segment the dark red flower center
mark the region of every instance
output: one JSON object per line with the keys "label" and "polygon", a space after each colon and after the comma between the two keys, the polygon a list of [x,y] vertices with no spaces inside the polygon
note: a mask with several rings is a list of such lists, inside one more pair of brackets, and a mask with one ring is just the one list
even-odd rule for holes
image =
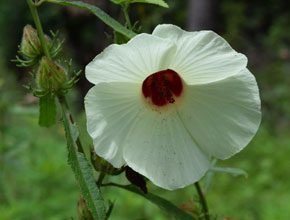
{"label": "dark red flower center", "polygon": [[142,92],[145,98],[150,98],[153,104],[157,106],[163,106],[175,102],[175,98],[180,96],[183,90],[183,86],[182,81],[179,75],[174,71],[173,70],[167,69],[168,70],[163,70],[152,74],[145,79],[142,85]]}

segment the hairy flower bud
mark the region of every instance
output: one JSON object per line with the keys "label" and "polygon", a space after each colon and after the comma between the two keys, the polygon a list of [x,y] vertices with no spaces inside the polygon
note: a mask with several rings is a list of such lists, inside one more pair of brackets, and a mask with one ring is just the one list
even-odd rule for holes
{"label": "hairy flower bud", "polygon": [[39,67],[37,72],[37,76],[36,78],[37,84],[41,89],[52,92],[56,92],[63,88],[67,80],[67,77],[65,69],[60,65],[56,62],[46,57],[43,57],[40,62]]}
{"label": "hairy flower bud", "polygon": [[[26,25],[23,30],[23,34],[22,39],[20,46],[20,52],[24,58],[29,59],[34,59],[38,58],[43,54],[43,50],[36,30],[30,25]],[[45,36],[45,40],[48,46],[50,47],[51,45],[51,40],[46,34]]]}

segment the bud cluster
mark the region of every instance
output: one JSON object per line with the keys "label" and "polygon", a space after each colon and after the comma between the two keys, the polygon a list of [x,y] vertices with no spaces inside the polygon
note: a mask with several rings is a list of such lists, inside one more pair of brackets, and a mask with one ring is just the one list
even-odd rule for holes
{"label": "bud cluster", "polygon": [[[56,123],[56,106],[55,97],[61,96],[77,82],[79,77],[80,71],[76,73],[69,79],[68,75],[71,65],[70,61],[68,64],[66,69],[59,60],[56,60],[56,57],[61,50],[62,42],[58,40],[57,35],[52,33],[52,39],[47,35],[40,33],[41,35],[30,25],[26,25],[23,30],[23,34],[21,43],[19,47],[19,56],[16,56],[16,60],[17,66],[24,67],[32,67],[33,71],[32,71],[35,81],[30,85],[28,87],[35,96],[40,98],[39,103],[39,125],[45,127],[49,127]],[[38,37],[44,35],[41,39]]]}
{"label": "bud cluster", "polygon": [[23,34],[21,43],[19,47],[19,56],[16,56],[16,60],[17,66],[24,67],[33,67],[35,70],[35,84],[36,84],[35,88],[29,87],[32,91],[35,96],[41,97],[49,93],[51,94],[55,94],[63,92],[72,87],[78,79],[80,72],[75,73],[72,79],[68,80],[68,73],[67,69],[70,69],[70,62],[67,68],[65,68],[57,61],[55,61],[55,58],[61,50],[63,42],[59,40],[57,34],[51,33],[51,37],[44,35],[44,40],[49,53],[49,57],[46,56],[38,34],[36,29],[35,29],[30,25],[26,25],[23,30]]}

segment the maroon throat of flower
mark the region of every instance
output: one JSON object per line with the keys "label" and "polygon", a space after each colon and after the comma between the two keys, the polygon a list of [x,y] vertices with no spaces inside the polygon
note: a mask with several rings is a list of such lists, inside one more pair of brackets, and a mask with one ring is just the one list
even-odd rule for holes
{"label": "maroon throat of flower", "polygon": [[174,71],[170,69],[165,70],[159,71],[150,75],[143,81],[142,88],[142,92],[145,98],[150,99],[152,104],[156,106],[161,107],[175,102],[177,97],[180,97],[183,91],[183,83],[181,77]]}

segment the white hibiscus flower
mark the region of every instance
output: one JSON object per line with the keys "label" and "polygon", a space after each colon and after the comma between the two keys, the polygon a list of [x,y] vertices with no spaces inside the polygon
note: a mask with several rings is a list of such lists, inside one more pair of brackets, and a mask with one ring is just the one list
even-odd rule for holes
{"label": "white hibiscus flower", "polygon": [[86,66],[86,78],[95,85],[88,93],[85,99],[85,106],[87,118],[87,129],[93,140],[96,153],[118,168],[126,164],[152,181],[156,185],[170,190],[183,187],[198,181],[210,167],[210,158],[226,159],[240,151],[248,144],[255,134],[259,126],[261,118],[259,91],[254,77],[246,67],[247,59],[244,55],[236,52],[230,46],[223,38],[211,31],[187,32],[174,25],[158,25],[152,34],[139,34],[126,44],[120,45],[113,44],[107,48]]}

